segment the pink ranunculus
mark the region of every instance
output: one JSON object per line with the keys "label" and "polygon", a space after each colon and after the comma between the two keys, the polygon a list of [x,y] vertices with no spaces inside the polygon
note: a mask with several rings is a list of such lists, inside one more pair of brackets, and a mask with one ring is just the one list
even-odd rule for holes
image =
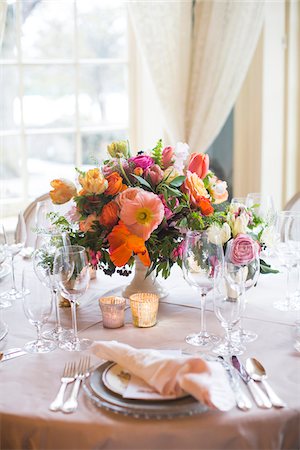
{"label": "pink ranunculus", "polygon": [[135,157],[130,158],[128,161],[134,163],[136,167],[140,167],[144,170],[151,166],[155,164],[155,162],[153,158],[147,155],[143,154],[142,154]]}
{"label": "pink ranunculus", "polygon": [[148,240],[151,234],[161,223],[164,217],[164,208],[160,198],[156,194],[140,189],[133,199],[127,198],[123,198],[120,214],[120,218],[130,232],[141,238],[145,241]]}
{"label": "pink ranunculus", "polygon": [[140,188],[131,188],[131,187],[118,194],[118,196],[114,199],[120,208],[122,208],[125,202],[126,203],[134,200],[136,196],[142,189]]}
{"label": "pink ranunculus", "polygon": [[190,156],[188,165],[187,170],[193,173],[195,173],[202,179],[204,179],[208,172],[209,164],[209,156],[206,154],[199,153],[193,152]]}
{"label": "pink ranunculus", "polygon": [[174,154],[174,148],[170,146],[166,147],[165,147],[162,152],[162,158],[163,168],[164,170],[168,168],[172,163],[173,158]]}
{"label": "pink ranunculus", "polygon": [[245,234],[239,234],[236,238],[232,239],[227,245],[231,245],[230,252],[230,260],[233,264],[238,265],[246,265],[252,262],[256,258],[260,251],[260,246],[258,242],[252,239],[249,235]]}
{"label": "pink ranunculus", "polygon": [[164,173],[160,167],[156,164],[154,164],[146,169],[144,172],[145,177],[146,179],[149,177],[153,185],[156,186],[161,182],[164,176]]}

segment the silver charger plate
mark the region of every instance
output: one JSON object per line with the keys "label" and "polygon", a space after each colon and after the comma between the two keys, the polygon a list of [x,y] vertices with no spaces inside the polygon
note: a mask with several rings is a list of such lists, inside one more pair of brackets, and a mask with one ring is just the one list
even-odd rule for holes
{"label": "silver charger plate", "polygon": [[84,380],[83,387],[86,394],[93,402],[97,407],[106,409],[115,413],[131,416],[135,418],[156,419],[166,418],[170,419],[183,416],[191,416],[205,412],[209,409],[194,398],[190,396],[178,399],[154,401],[126,399],[106,387],[102,381],[103,373],[111,364],[111,361],[98,366],[93,370],[88,378]]}

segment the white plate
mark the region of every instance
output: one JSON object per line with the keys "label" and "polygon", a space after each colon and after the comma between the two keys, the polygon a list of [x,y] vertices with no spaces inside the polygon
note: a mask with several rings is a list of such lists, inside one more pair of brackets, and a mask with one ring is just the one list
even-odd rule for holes
{"label": "white plate", "polygon": [[5,277],[6,276],[11,272],[11,268],[9,264],[5,263],[3,263],[0,267],[0,279]]}
{"label": "white plate", "polygon": [[131,374],[116,363],[113,363],[107,367],[104,371],[102,376],[102,380],[105,386],[111,391],[120,395],[123,395],[125,392],[131,377]]}

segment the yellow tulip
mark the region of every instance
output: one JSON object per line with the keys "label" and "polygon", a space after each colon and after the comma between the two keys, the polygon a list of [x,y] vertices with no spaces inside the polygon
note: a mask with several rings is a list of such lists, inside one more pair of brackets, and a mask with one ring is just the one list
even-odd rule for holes
{"label": "yellow tulip", "polygon": [[98,168],[93,169],[89,170],[83,175],[79,175],[79,182],[81,185],[85,193],[90,194],[101,194],[106,190],[108,186],[108,182],[107,181],[104,177],[101,172]]}

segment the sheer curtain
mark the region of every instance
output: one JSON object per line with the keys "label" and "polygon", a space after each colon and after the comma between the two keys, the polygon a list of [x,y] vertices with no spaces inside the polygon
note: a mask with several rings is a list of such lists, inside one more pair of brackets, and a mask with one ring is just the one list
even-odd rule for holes
{"label": "sheer curtain", "polygon": [[147,0],[139,2],[129,2],[129,9],[137,39],[147,63],[159,97],[166,124],[167,132],[171,143],[181,140],[189,143],[192,151],[205,151],[217,136],[235,102],[253,55],[263,23],[264,1],[256,2],[236,2],[232,0],[216,1],[189,1],[180,2]]}
{"label": "sheer curtain", "polygon": [[6,14],[7,5],[6,0],[2,1],[0,1],[0,49],[1,51],[3,36],[5,26]]}

